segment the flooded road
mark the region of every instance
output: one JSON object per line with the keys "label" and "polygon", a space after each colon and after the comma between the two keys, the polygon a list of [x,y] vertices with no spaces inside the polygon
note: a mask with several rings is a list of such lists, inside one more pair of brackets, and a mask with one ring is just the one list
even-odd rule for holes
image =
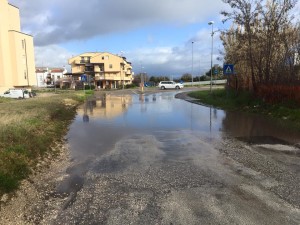
{"label": "flooded road", "polygon": [[68,175],[56,191],[66,193],[67,202],[54,220],[52,224],[300,224],[299,197],[299,135],[258,116],[224,111],[190,103],[176,98],[173,92],[139,95],[105,95],[88,100],[78,111],[78,115],[71,127],[68,136],[72,159],[77,163],[67,170]]}
{"label": "flooded road", "polygon": [[[274,122],[258,116],[235,112],[228,112],[195,104],[175,98],[175,92],[160,92],[160,93],[120,95],[113,93],[92,98],[79,108],[77,116],[70,128],[67,138],[69,144],[71,161],[69,167],[55,178],[55,183],[49,195],[42,197],[40,202],[30,208],[26,216],[28,224],[162,224],[166,225],[179,224],[300,224],[300,172],[299,151],[300,135]],[[28,214],[40,215],[36,220]]]}

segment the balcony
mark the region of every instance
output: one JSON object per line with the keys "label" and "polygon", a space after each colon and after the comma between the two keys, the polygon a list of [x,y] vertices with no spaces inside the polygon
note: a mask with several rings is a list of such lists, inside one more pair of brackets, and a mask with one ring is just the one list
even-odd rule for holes
{"label": "balcony", "polygon": [[75,64],[90,64],[90,60],[75,60]]}
{"label": "balcony", "polygon": [[100,68],[96,66],[95,65],[94,70],[95,72],[99,73],[104,72],[104,68]]}
{"label": "balcony", "polygon": [[80,64],[90,64],[90,60],[80,60]]}
{"label": "balcony", "polygon": [[95,79],[96,81],[100,80],[104,80],[105,78],[105,76],[103,75],[95,75]]}
{"label": "balcony", "polygon": [[84,68],[85,72],[90,72],[88,73],[94,72],[94,67],[92,66],[85,66],[85,70]]}

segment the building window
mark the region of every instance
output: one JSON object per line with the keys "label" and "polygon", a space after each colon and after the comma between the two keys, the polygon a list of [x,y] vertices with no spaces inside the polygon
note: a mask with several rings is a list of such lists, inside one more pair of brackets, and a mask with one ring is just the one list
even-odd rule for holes
{"label": "building window", "polygon": [[102,56],[102,60],[104,60],[104,56]]}
{"label": "building window", "polygon": [[84,63],[85,62],[84,57],[81,56],[80,63]]}
{"label": "building window", "polygon": [[113,65],[111,64],[109,64],[109,68],[112,69],[113,67]]}

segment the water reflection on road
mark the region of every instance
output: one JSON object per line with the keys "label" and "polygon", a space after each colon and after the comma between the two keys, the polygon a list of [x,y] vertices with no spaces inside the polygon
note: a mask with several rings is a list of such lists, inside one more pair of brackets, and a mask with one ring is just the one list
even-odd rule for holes
{"label": "water reflection on road", "polygon": [[294,144],[299,141],[299,134],[275,124],[274,121],[267,120],[261,116],[253,115],[237,112],[227,112],[217,109],[194,104],[175,98],[173,92],[144,95],[124,95],[118,96],[106,94],[100,97],[95,97],[90,99],[78,110],[78,114],[70,129],[68,136],[70,146],[75,158],[78,156],[88,156],[88,153],[101,154],[110,150],[118,140],[124,137],[136,134],[154,133],[160,131],[188,130],[201,132],[207,139],[217,139],[225,136],[229,136],[245,138],[250,140],[258,136],[267,137],[272,137],[290,142]]}
{"label": "water reflection on road", "polygon": [[218,138],[222,129],[222,121],[225,116],[224,111],[189,103],[185,101],[174,98],[175,93],[160,93],[148,95],[124,95],[120,96],[106,95],[88,100],[78,111],[78,114],[70,129],[68,136],[69,143],[74,157],[81,156],[81,152],[85,157],[89,153],[101,154],[111,149],[117,140],[130,135],[137,134],[171,130],[184,130],[201,131],[208,137]]}
{"label": "water reflection on road", "polygon": [[[290,206],[277,197],[280,196],[290,203],[298,203],[299,193],[292,190],[298,190],[299,178],[289,174],[300,167],[297,157],[284,157],[284,167],[275,160],[282,161],[282,155],[273,157],[274,162],[263,154],[259,154],[256,147],[252,148],[236,142],[225,142],[232,137],[257,145],[260,151],[278,143],[281,150],[299,149],[299,134],[294,132],[260,116],[256,116],[243,113],[230,112],[191,103],[175,98],[175,93],[171,92],[140,95],[118,95],[109,94],[91,98],[78,110],[78,114],[69,131],[67,138],[75,165],[67,170],[70,176],[56,189],[69,193],[81,191],[79,195],[73,194],[63,212],[54,220],[55,224],[66,224],[71,217],[75,224],[200,224],[248,224],[284,224],[297,224],[300,219],[300,211],[290,210]],[[75,182],[77,189],[66,190],[66,185]],[[286,189],[281,189],[284,182],[289,184]],[[286,172],[290,176],[280,176]],[[273,166],[265,168],[266,163]],[[269,192],[272,188],[276,195]],[[220,146],[227,148],[222,150]]]}

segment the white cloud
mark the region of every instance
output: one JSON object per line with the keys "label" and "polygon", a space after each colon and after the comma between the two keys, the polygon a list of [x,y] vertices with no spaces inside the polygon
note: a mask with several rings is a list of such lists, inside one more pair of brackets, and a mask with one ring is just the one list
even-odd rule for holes
{"label": "white cloud", "polygon": [[74,40],[86,39],[104,34],[130,30],[157,23],[162,24],[186,24],[200,22],[213,13],[219,12],[222,6],[221,0],[211,0],[208,5],[206,1],[192,0],[131,0],[89,0],[86,3],[78,0],[53,0],[49,1],[33,0],[29,1],[15,0],[10,0],[10,2],[18,6],[21,11],[23,28],[35,36],[36,45],[42,46],[50,44],[56,44]]}
{"label": "white cloud", "polygon": [[70,52],[63,48],[57,45],[47,45],[49,46],[35,47],[35,62],[37,67],[43,66],[46,67],[62,67],[66,66],[68,69],[68,59],[72,57],[72,56],[77,54]]}
{"label": "white cloud", "polygon": [[[127,52],[126,56],[129,60],[133,62],[134,69],[135,73],[141,73],[141,67],[143,67],[143,72],[146,72],[150,75],[173,75],[179,77],[185,73],[192,73],[192,69],[194,76],[202,75],[209,70],[211,61],[211,41],[210,34],[208,29],[199,31],[195,37],[193,37],[184,44],[180,46],[175,47],[167,46],[169,47],[143,48],[139,48],[129,52]],[[214,45],[215,43],[213,58],[213,64],[221,64],[223,63],[216,60],[219,55],[219,51],[222,47],[218,36],[216,35],[214,38]],[[193,53],[192,50],[192,41],[194,41],[193,48]]]}

